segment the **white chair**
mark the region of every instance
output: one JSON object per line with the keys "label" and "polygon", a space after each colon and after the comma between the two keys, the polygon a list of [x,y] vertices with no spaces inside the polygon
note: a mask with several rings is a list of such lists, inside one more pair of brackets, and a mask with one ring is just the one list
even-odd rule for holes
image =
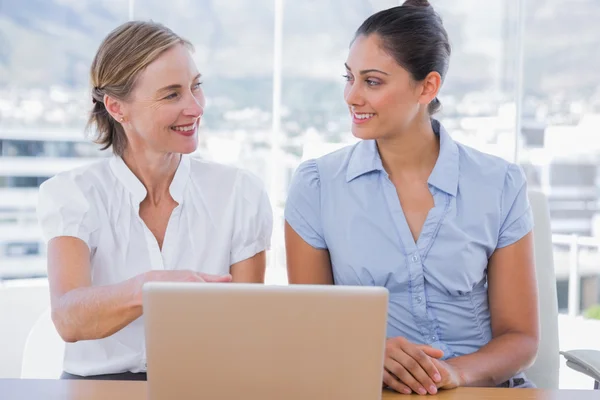
{"label": "white chair", "polygon": [[58,379],[62,373],[65,343],[57,332],[51,319],[51,312],[48,308],[38,319],[31,330],[27,338],[23,354],[21,374],[21,379]]}
{"label": "white chair", "polygon": [[49,293],[47,281],[41,280],[18,282],[9,281],[5,283],[0,283],[0,378],[20,378],[23,351],[27,336],[39,315],[49,306]]}
{"label": "white chair", "polygon": [[559,380],[560,353],[566,358],[568,366],[587,375],[595,380],[595,389],[598,389],[600,378],[600,351],[592,350],[576,350],[565,352],[559,352],[558,325],[558,310],[555,273],[553,258],[553,250],[549,210],[546,196],[542,192],[530,190],[529,196],[534,218],[534,237],[536,272],[538,284],[540,325],[540,343],[536,361],[526,372],[527,377],[540,388],[547,389],[557,389]]}

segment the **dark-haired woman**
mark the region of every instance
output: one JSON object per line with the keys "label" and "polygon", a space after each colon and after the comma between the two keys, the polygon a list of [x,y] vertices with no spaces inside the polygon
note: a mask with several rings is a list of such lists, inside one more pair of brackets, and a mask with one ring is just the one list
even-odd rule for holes
{"label": "dark-haired woman", "polygon": [[465,386],[532,387],[522,372],[534,361],[539,340],[536,284],[531,231],[533,224],[524,175],[518,166],[455,142],[433,115],[441,107],[437,97],[448,68],[451,47],[440,18],[427,1],[408,1],[402,5],[372,15],[358,28],[345,65],[347,82],[344,94],[352,121],[352,133],[362,141],[316,160],[305,161],[298,169],[291,185],[285,211],[287,262],[290,283],[385,286],[390,294],[383,384],[402,393],[435,394],[437,390]]}

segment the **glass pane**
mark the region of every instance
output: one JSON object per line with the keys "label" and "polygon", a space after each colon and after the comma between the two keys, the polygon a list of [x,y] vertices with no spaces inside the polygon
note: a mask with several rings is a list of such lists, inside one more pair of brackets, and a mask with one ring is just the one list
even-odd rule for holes
{"label": "glass pane", "polygon": [[[555,257],[555,267],[560,280],[567,278],[569,267],[567,252],[567,235],[579,235],[584,242],[588,237],[594,242],[600,234],[598,185],[600,181],[600,142],[597,137],[600,118],[600,86],[598,79],[600,60],[596,50],[600,45],[600,31],[597,26],[597,21],[600,16],[600,4],[592,0],[577,1],[577,7],[564,7],[564,3],[554,0],[546,0],[527,7],[526,12],[524,83],[524,99],[522,143],[519,160],[527,174],[530,188],[544,191],[548,196],[553,231],[556,244]],[[580,268],[593,279],[600,273],[598,247],[594,244],[580,246]],[[593,293],[582,294],[587,299],[581,303],[584,309],[600,301],[600,291],[594,288]],[[566,301],[558,305],[566,311]]]}
{"label": "glass pane", "polygon": [[266,164],[271,126],[273,55],[273,0],[229,0],[194,2],[187,0],[137,0],[135,4],[135,19],[150,20],[164,24],[193,43],[195,50],[193,57],[203,78],[203,86],[207,104],[200,133],[199,155],[205,158],[246,168],[266,180]]}
{"label": "glass pane", "polygon": [[[226,164],[231,164],[247,169],[261,178],[267,188],[269,184],[270,150],[272,126],[274,46],[274,0],[228,0],[193,2],[186,0],[137,0],[135,4],[135,19],[150,19],[164,24],[193,43],[195,50],[193,55],[199,70],[203,75],[203,88],[207,103],[205,113],[202,119],[197,156]],[[272,256],[268,253],[268,263],[272,264]]]}
{"label": "glass pane", "polygon": [[286,170],[284,183],[288,183],[295,168],[301,159],[314,158],[355,141],[350,131],[350,120],[343,94],[345,82],[342,76],[345,72],[344,65],[348,54],[349,46],[356,30],[367,17],[378,11],[398,5],[398,0],[342,1],[338,0],[314,1],[286,2],[284,10],[283,57],[282,134],[286,139],[283,150],[289,155],[290,165]]}
{"label": "glass pane", "polygon": [[45,248],[36,218],[37,192],[39,185],[49,177],[60,171],[74,168],[102,155],[86,137],[84,131],[87,115],[92,105],[89,88],[89,67],[101,39],[111,30],[128,18],[128,0],[26,0],[20,1],[0,2],[0,279],[23,278],[46,275]]}
{"label": "glass pane", "polygon": [[283,209],[287,189],[294,171],[302,160],[318,157],[355,141],[350,131],[350,120],[343,96],[345,82],[342,77],[350,43],[356,30],[368,16],[380,10],[399,5],[397,0],[345,0],[312,1],[285,1],[283,12],[282,92],[280,141],[282,156],[277,160],[281,168],[275,171],[277,183],[272,189],[271,197],[274,201],[275,223],[273,237],[273,281],[282,283],[286,281],[283,235]]}
{"label": "glass pane", "polygon": [[502,157],[514,162],[515,130],[515,79],[517,31],[517,21],[518,1],[510,0],[494,0],[482,2],[475,0],[442,0],[434,3],[436,9],[442,17],[452,45],[452,55],[449,69],[440,97],[443,107],[439,117],[454,139],[485,152]]}
{"label": "glass pane", "polygon": [[[600,322],[570,317],[579,314],[593,318],[591,310],[600,303],[600,255],[598,250],[600,231],[600,190],[600,141],[598,137],[600,122],[600,82],[598,78],[600,69],[600,30],[597,25],[600,15],[600,2],[593,0],[581,0],[567,3],[556,0],[542,0],[534,2],[525,2],[524,69],[524,92],[521,145],[519,161],[527,174],[530,189],[543,191],[547,195],[550,213],[559,306],[560,311],[570,315],[563,315],[559,321],[568,324],[561,331],[560,342],[562,350],[581,348],[600,350],[597,339],[600,332]],[[569,369],[561,370],[561,388],[591,388],[592,381]],[[572,268],[578,271],[578,277],[571,282],[568,275]],[[570,245],[574,239],[580,244],[576,248]]]}

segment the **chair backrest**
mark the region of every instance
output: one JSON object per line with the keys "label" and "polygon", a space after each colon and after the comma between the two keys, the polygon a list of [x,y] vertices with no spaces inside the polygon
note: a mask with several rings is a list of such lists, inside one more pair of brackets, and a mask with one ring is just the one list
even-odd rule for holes
{"label": "chair backrest", "polygon": [[50,309],[47,309],[38,319],[31,330],[27,338],[23,354],[21,374],[21,379],[59,379],[63,369],[64,349],[65,345],[63,340],[58,334],[51,319]]}
{"label": "chair backrest", "polygon": [[560,360],[559,351],[558,310],[556,282],[553,258],[553,250],[550,220],[547,198],[542,192],[529,190],[529,198],[533,213],[535,226],[533,230],[534,236],[536,270],[539,298],[540,332],[540,342],[536,361],[526,372],[527,377],[540,388],[547,389],[557,389],[559,384],[559,376]]}
{"label": "chair backrest", "polygon": [[37,281],[0,283],[0,378],[19,378],[21,373],[21,365],[24,348],[27,336],[38,317],[49,305],[49,293],[47,281],[35,280]]}

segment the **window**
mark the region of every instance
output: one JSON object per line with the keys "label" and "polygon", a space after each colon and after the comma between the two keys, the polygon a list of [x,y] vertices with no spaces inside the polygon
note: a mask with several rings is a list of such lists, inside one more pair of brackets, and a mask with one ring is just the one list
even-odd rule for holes
{"label": "window", "polygon": [[[548,195],[552,227],[556,242],[555,255],[555,268],[559,277],[559,299],[566,299],[570,290],[581,290],[581,301],[569,305],[571,312],[576,314],[600,302],[600,291],[596,283],[600,274],[598,249],[600,192],[599,188],[600,178],[599,170],[600,142],[597,137],[600,118],[600,84],[596,76],[600,66],[600,56],[592,50],[600,47],[600,31],[597,27],[597,21],[600,16],[600,3],[592,0],[580,0],[567,7],[558,0],[543,0],[535,3],[525,2],[523,49],[523,104],[521,144],[518,161],[529,171],[535,171],[536,179],[529,182],[532,188],[542,190]],[[579,257],[569,258],[569,239],[568,235],[575,235],[582,244],[578,248]],[[581,272],[581,281],[567,285],[569,270],[575,267]]]}
{"label": "window", "polygon": [[46,275],[44,248],[36,217],[37,188],[47,178],[61,171],[77,167],[103,154],[85,136],[84,129],[91,102],[88,84],[90,64],[101,39],[112,29],[128,19],[130,0],[54,0],[44,1],[24,0],[17,2],[0,2],[0,279],[36,277]]}
{"label": "window", "polygon": [[10,242],[5,244],[5,255],[8,257],[29,256],[34,255],[38,255],[40,252],[40,248],[39,243],[35,242]]}
{"label": "window", "polygon": [[273,63],[273,0],[196,2],[178,0],[166,2],[159,0],[140,0],[135,2],[135,19],[151,20],[164,24],[193,43],[195,50],[193,55],[202,78],[207,104],[200,132],[199,156],[220,162],[235,164],[250,170],[263,179],[267,174],[265,161],[268,157],[269,140],[271,128]]}

